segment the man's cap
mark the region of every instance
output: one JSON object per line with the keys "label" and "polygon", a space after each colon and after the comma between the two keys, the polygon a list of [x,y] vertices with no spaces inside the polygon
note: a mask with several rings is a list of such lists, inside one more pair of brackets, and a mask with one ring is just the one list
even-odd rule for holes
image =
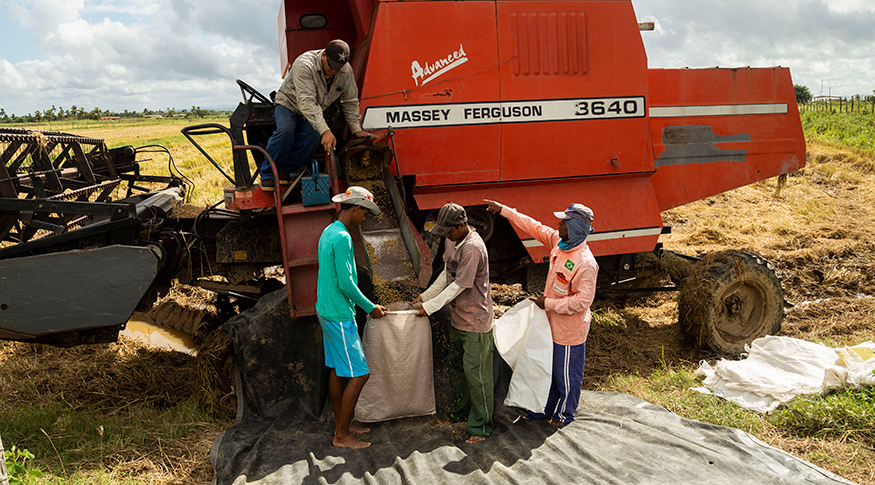
{"label": "man's cap", "polygon": [[376,216],[380,214],[380,208],[375,204],[373,194],[365,188],[357,186],[350,186],[344,193],[335,195],[332,199],[333,202],[338,202],[344,204],[356,205],[364,207],[370,210],[372,214]]}
{"label": "man's cap", "polygon": [[452,228],[460,224],[467,223],[467,215],[465,209],[460,205],[453,203],[446,203],[439,211],[436,223],[429,232],[435,236],[442,237],[448,234]]}
{"label": "man's cap", "polygon": [[350,54],[350,49],[348,45],[344,40],[336,39],[329,42],[325,50],[328,65],[333,69],[340,72],[349,72],[351,68],[348,62]]}
{"label": "man's cap", "polygon": [[593,219],[593,213],[591,209],[582,204],[573,203],[563,212],[554,212],[554,214],[557,218],[566,220],[571,219],[576,219],[590,226],[592,225]]}

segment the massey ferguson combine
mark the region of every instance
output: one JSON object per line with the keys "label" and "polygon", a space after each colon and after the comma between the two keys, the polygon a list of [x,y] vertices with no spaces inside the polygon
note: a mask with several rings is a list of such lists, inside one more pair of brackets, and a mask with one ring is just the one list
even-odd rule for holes
{"label": "massey ferguson combine", "polygon": [[[235,146],[234,153],[216,166],[233,165],[233,186],[224,191],[224,210],[211,209],[198,216],[196,226],[212,230],[174,229],[185,235],[167,241],[203,238],[213,261],[250,268],[283,265],[292,318],[315,314],[317,240],[338,208],[313,192],[329,197],[349,185],[362,185],[374,191],[383,216],[367,221],[355,237],[360,276],[384,303],[425,285],[440,262],[439,245],[427,235],[438,208],[450,201],[463,205],[488,246],[494,282],[522,281],[536,291],[550,249],[515,232],[507,222],[486,212],[483,199],[498,200],[542,221],[554,220],[552,212],[573,202],[585,203],[595,212],[595,231],[587,240],[600,265],[599,293],[623,291],[665,259],[687,261],[693,269],[671,274],[677,286],[695,285],[696,291],[680,300],[680,322],[697,343],[720,353],[739,355],[746,343],[779,330],[783,314],[782,287],[769,262],[749,252],[725,253],[707,263],[663,250],[658,238],[671,229],[664,226],[660,212],[804,167],[805,145],[789,68],[649,69],[640,29],[631,1],[509,1],[285,0],[279,13],[280,71],[285,76],[297,55],[340,37],[349,43],[360,93],[364,128],[377,134],[377,140],[344,144],[333,154],[318,153],[316,164],[288,192],[262,192],[254,175],[273,127],[270,99],[239,80],[244,96],[228,127],[202,124],[184,130],[196,145],[197,136],[226,134]],[[0,187],[48,179],[49,173],[26,176],[1,175]],[[148,243],[132,242],[159,255],[174,251],[153,236]],[[243,278],[229,278],[222,289],[214,281],[211,288],[230,295]],[[0,326],[8,325],[2,313],[16,305],[2,289]],[[351,138],[344,125],[331,126],[340,141]],[[113,316],[116,329],[128,319],[123,310]],[[179,258],[164,256],[156,259],[156,267]],[[13,214],[0,198],[0,214]]]}

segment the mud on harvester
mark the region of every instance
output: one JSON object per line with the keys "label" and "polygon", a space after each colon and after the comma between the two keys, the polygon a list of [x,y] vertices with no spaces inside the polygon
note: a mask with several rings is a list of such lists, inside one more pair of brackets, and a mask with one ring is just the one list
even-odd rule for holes
{"label": "mud on harvester", "polygon": [[[773,267],[763,258],[750,252],[723,253],[705,260],[664,250],[658,238],[671,230],[662,223],[660,212],[758,181],[788,173],[804,166],[805,145],[789,68],[649,69],[640,30],[631,1],[475,1],[285,0],[279,13],[280,69],[285,76],[297,55],[342,37],[352,48],[351,62],[359,85],[364,128],[377,134],[377,140],[351,142],[338,109],[326,113],[341,146],[334,154],[319,153],[289,191],[262,192],[255,177],[273,126],[271,99],[239,80],[244,97],[227,126],[215,124],[192,126],[182,131],[197,145],[199,136],[228,136],[234,146],[230,174],[205,150],[201,150],[232,184],[224,193],[224,208],[211,208],[193,218],[143,217],[128,204],[124,215],[103,214],[109,222],[131,219],[161,225],[165,229],[118,243],[111,237],[79,247],[56,246],[47,254],[2,248],[0,266],[5,276],[23,258],[55,257],[71,262],[87,253],[121,247],[147,261],[152,273],[177,274],[194,252],[181,250],[199,243],[214,265],[208,273],[230,276],[223,281],[201,280],[203,285],[226,295],[252,299],[272,288],[260,270],[276,263],[283,267],[292,318],[315,314],[317,239],[338,208],[325,199],[353,184],[371,189],[383,214],[367,220],[354,236],[360,279],[384,304],[407,296],[426,285],[440,264],[440,245],[427,234],[440,207],[450,201],[461,204],[488,246],[493,282],[522,282],[539,292],[550,250],[486,211],[483,199],[495,199],[548,224],[553,212],[577,201],[593,208],[595,231],[587,240],[600,265],[598,295],[607,296],[615,292],[691,288],[679,301],[679,322],[694,342],[725,354],[740,354],[747,342],[779,330],[783,316],[783,291]],[[25,213],[44,214],[31,206],[78,189],[40,193],[71,161],[47,170],[32,168],[27,174],[4,152],[7,174],[0,173],[0,222],[20,228],[1,234],[21,247]],[[11,310],[22,311],[2,280],[2,337],[46,341],[53,330],[21,323],[8,334]],[[108,311],[116,331],[151,282],[142,281],[126,307]],[[654,288],[640,283],[659,268],[668,268],[674,286]],[[62,227],[46,237],[69,236],[85,228]],[[69,271],[79,274],[92,266],[82,263]],[[38,290],[17,283],[25,296]],[[17,281],[27,281],[34,274],[22,271]],[[92,329],[108,326],[94,317]]]}

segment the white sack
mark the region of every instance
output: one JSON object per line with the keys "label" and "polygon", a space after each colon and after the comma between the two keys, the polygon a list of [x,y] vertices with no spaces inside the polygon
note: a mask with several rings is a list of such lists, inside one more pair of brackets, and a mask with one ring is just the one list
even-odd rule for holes
{"label": "white sack", "polygon": [[698,391],[713,394],[734,402],[747,409],[769,414],[782,403],[792,400],[795,396],[817,394],[827,390],[875,384],[875,377],[871,373],[875,366],[875,344],[869,342],[850,348],[835,349],[819,344],[788,337],[767,336],[751,342],[749,355],[741,361],[720,360],[713,367],[703,361],[696,373],[705,376],[703,388],[693,388]]}
{"label": "white sack", "polygon": [[[417,317],[415,311],[391,311],[379,319],[368,318],[363,337],[363,348],[371,375],[360,395],[355,412],[355,419],[361,422],[374,422],[413,416],[431,415],[436,413],[433,374],[433,361],[431,327],[427,317]],[[389,305],[392,309],[398,305]]]}
{"label": "white sack", "polygon": [[868,385],[875,385],[875,343],[868,341],[855,346],[836,349],[839,359],[836,366],[827,369],[824,378],[824,386],[830,389],[847,388],[856,389]]}
{"label": "white sack", "polygon": [[526,299],[515,306],[494,322],[493,336],[496,350],[513,370],[509,388],[504,404],[508,406],[514,406],[540,413],[544,412],[551,384],[553,343],[551,331],[545,310],[539,308],[530,300]]}

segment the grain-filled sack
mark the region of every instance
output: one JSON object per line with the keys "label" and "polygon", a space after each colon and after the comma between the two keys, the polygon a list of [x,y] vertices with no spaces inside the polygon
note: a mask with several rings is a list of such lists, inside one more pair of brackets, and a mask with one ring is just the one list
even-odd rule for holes
{"label": "grain-filled sack", "polygon": [[[361,422],[374,422],[400,418],[436,414],[435,404],[431,326],[427,317],[416,317],[416,310],[398,310],[389,312],[380,319],[368,318],[363,337],[363,346],[371,376],[361,392],[355,411],[355,419]],[[387,305],[390,309],[408,307],[405,303]]]}

